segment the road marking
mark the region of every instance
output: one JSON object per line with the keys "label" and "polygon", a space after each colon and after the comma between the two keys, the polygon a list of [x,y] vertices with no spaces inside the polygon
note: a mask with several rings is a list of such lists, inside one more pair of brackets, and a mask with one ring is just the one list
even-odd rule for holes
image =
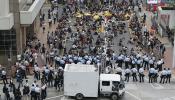
{"label": "road marking", "polygon": [[157,83],[151,83],[152,88],[157,89],[162,89],[165,88],[161,85]]}
{"label": "road marking", "polygon": [[127,91],[124,92],[126,93],[133,97],[137,100],[141,100],[142,99],[138,97],[131,93]]}
{"label": "road marking", "polygon": [[44,100],[55,99],[53,98],[63,97],[65,95],[58,95],[60,96],[49,97],[51,98],[47,98]]}

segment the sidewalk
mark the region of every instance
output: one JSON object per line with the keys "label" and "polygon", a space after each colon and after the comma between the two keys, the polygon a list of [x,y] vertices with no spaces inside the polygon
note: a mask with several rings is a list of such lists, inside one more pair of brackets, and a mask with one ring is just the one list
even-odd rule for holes
{"label": "sidewalk", "polygon": [[[166,49],[164,56],[164,62],[165,62],[164,66],[168,68],[172,68],[173,56],[173,47],[167,37],[161,37],[160,34],[155,34],[158,39],[165,45]],[[151,19],[153,15],[153,13],[145,10],[145,8],[142,8],[142,12],[138,14],[140,14],[140,16],[143,16],[144,12],[145,13],[147,17],[146,20],[146,25],[149,31],[151,28],[152,24]],[[175,71],[173,68],[173,72],[175,75]]]}

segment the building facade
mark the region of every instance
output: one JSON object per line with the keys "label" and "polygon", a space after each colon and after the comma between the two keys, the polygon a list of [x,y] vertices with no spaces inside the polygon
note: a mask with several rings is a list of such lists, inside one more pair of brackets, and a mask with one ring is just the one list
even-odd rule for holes
{"label": "building facade", "polygon": [[12,62],[16,60],[16,55],[21,54],[26,44],[26,39],[27,35],[30,35],[37,32],[37,28],[39,19],[39,14],[42,7],[45,1],[46,0],[0,0],[0,8],[1,6],[0,13],[0,64],[6,64],[10,61]]}

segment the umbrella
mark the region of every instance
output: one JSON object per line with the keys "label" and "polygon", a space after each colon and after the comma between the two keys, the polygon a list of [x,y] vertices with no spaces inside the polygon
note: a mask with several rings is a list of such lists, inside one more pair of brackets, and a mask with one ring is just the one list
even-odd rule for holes
{"label": "umbrella", "polygon": [[99,15],[95,15],[93,18],[96,20],[100,19],[100,16]]}
{"label": "umbrella", "polygon": [[75,16],[79,18],[84,16],[82,15],[84,14],[82,14],[78,12],[78,13],[75,14]]}
{"label": "umbrella", "polygon": [[84,15],[80,14],[75,16],[78,18],[84,17],[82,16]]}
{"label": "umbrella", "polygon": [[91,16],[91,14],[89,13],[84,13],[85,16]]}
{"label": "umbrella", "polygon": [[104,13],[104,17],[105,16],[109,17],[113,15],[108,11],[105,11]]}

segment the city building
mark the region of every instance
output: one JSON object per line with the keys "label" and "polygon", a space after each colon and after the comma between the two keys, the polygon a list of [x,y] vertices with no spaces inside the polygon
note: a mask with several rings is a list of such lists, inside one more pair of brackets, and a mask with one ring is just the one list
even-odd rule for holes
{"label": "city building", "polygon": [[0,8],[1,6],[0,13],[0,64],[5,64],[9,62],[7,61],[15,61],[16,57],[16,55],[21,54],[26,44],[26,37],[38,31],[37,28],[39,25],[39,14],[42,7],[45,1],[46,0],[0,0]]}

